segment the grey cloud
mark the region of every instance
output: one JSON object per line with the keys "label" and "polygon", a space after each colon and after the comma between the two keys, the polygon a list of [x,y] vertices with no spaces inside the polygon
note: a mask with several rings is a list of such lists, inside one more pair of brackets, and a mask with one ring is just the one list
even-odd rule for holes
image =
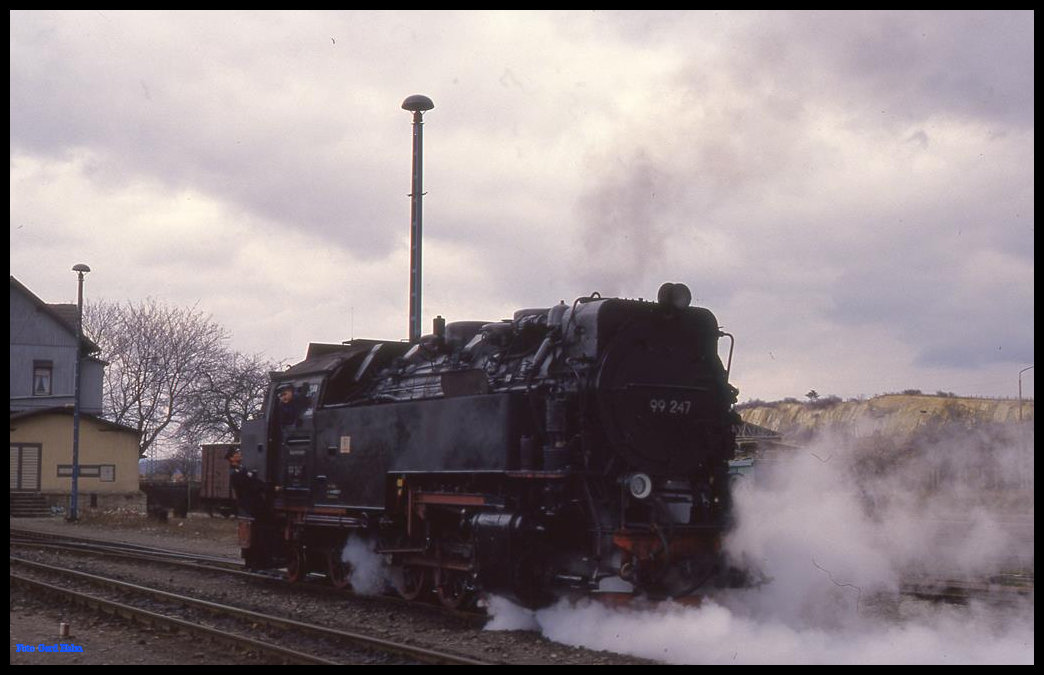
{"label": "grey cloud", "polygon": [[1032,11],[876,11],[817,11],[786,13],[768,31],[770,35],[796,43],[810,58],[797,63],[777,62],[768,67],[816,66],[813,71],[823,77],[822,87],[850,94],[853,109],[862,108],[865,115],[911,121],[945,113],[982,118],[998,124],[1011,124],[1025,127],[1033,125],[1033,100],[1032,83],[1034,40]]}
{"label": "grey cloud", "polygon": [[[759,335],[737,335],[741,345],[767,345],[778,355],[806,350],[809,330],[827,344],[835,332],[897,335],[916,367],[1032,357],[1032,286],[1033,198],[1033,13],[1016,11],[720,12],[552,12],[13,12],[11,38],[11,155],[34,167],[32,191],[12,184],[12,217],[34,230],[12,232],[12,267],[38,258],[40,219],[88,224],[98,200],[115,228],[129,195],[166,198],[186,191],[208,202],[208,223],[236,225],[228,256],[281,256],[281,247],[335,254],[327,268],[393,277],[367,280],[366,303],[337,282],[316,278],[306,291],[355,305],[357,317],[386,311],[405,296],[410,177],[410,117],[398,106],[409,93],[429,95],[437,107],[425,116],[425,251],[430,257],[424,307],[457,318],[498,318],[502,312],[590,293],[651,296],[662,281],[682,281],[729,326],[751,326]],[[173,247],[187,258],[170,264],[197,269],[222,257],[197,241]],[[325,323],[306,308],[286,307],[277,319],[302,332]],[[67,206],[47,193],[49,172],[82,190]],[[48,225],[48,246],[81,246],[87,229],[64,233]],[[128,260],[155,254],[154,248],[121,241]],[[92,261],[92,284],[102,285],[106,266]],[[756,372],[746,393],[759,397]],[[134,202],[136,217],[152,205]]]}

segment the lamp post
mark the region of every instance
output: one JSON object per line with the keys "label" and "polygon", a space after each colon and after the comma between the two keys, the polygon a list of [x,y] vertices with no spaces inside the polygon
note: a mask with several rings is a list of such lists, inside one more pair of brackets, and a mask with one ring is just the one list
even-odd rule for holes
{"label": "lamp post", "polygon": [[72,457],[72,483],[70,507],[68,521],[76,521],[78,517],[78,487],[79,465],[79,429],[81,386],[82,316],[83,318],[83,284],[85,274],[91,271],[87,265],[82,263],[74,266],[71,270],[78,273],[77,316],[77,327],[74,378],[73,448]]}
{"label": "lamp post", "polygon": [[411,198],[411,249],[409,343],[418,343],[421,335],[421,250],[422,226],[422,113],[435,107],[430,98],[419,94],[407,97],[400,106],[405,110],[413,112],[413,156]]}
{"label": "lamp post", "polygon": [[1022,373],[1035,367],[1031,365],[1019,371],[1019,377],[1018,381],[1019,385],[1019,421],[1022,422],[1023,420],[1022,392]]}

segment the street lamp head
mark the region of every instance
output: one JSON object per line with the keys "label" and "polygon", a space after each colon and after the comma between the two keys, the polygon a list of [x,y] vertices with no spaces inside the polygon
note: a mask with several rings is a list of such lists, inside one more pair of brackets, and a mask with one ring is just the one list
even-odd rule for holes
{"label": "street lamp head", "polygon": [[91,271],[88,265],[81,263],[75,265],[71,270],[80,273],[87,273]]}
{"label": "street lamp head", "polygon": [[434,104],[431,99],[426,96],[418,94],[407,97],[402,104],[402,109],[413,112],[423,112],[434,108]]}

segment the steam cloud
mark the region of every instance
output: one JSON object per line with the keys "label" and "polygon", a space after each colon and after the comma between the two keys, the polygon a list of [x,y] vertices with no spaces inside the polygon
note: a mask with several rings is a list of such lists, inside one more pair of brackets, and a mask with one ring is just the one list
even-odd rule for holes
{"label": "steam cloud", "polygon": [[696,607],[670,603],[654,608],[619,610],[591,601],[565,602],[531,613],[497,597],[489,601],[490,630],[539,630],[545,637],[570,645],[627,653],[673,664],[1026,664],[1034,663],[1033,596],[1005,605],[934,603],[897,594],[903,583],[928,577],[987,579],[1001,572],[1033,568],[1033,436],[1019,437],[1012,432],[988,435],[967,429],[935,429],[928,436],[891,443],[873,439],[819,439],[779,460],[762,462],[762,473],[738,479],[735,492],[738,525],[726,543],[733,561],[752,567],[770,580],[756,587],[715,592]]}
{"label": "steam cloud", "polygon": [[367,540],[355,537],[349,537],[341,554],[342,561],[350,563],[352,570],[350,579],[352,588],[355,592],[364,595],[377,595],[384,592],[390,585],[394,587],[394,580],[389,578],[389,570],[383,563],[382,558],[373,551],[371,543]]}

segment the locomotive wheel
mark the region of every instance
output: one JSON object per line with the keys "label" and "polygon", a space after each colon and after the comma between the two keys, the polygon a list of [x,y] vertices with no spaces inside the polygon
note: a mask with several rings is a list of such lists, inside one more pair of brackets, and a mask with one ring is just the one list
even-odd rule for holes
{"label": "locomotive wheel", "polygon": [[407,565],[402,568],[402,582],[399,592],[402,597],[409,601],[414,601],[430,588],[431,577],[429,568],[421,566],[411,565]]}
{"label": "locomotive wheel", "polygon": [[468,587],[467,576],[464,572],[439,567],[435,572],[435,590],[440,603],[447,608],[455,610],[467,606],[472,598],[472,594]]}
{"label": "locomotive wheel", "polygon": [[327,568],[328,576],[332,585],[338,589],[343,589],[348,588],[351,584],[350,580],[353,569],[351,563],[342,560],[341,551],[337,546],[327,550]]}
{"label": "locomotive wheel", "polygon": [[303,579],[307,572],[306,563],[306,555],[304,547],[300,546],[293,546],[288,549],[286,578],[291,583],[296,583]]}

